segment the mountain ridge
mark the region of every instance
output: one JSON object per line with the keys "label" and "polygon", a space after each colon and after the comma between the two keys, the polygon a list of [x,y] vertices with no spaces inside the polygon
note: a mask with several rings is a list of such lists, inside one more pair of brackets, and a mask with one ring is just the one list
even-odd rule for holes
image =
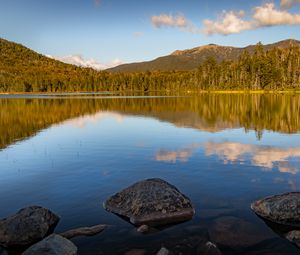
{"label": "mountain ridge", "polygon": [[[251,54],[253,54],[255,50],[256,45],[250,45],[243,47],[226,46],[214,44],[205,45],[196,47],[190,49],[182,50],[177,50],[168,55],[162,56],[150,61],[137,62],[119,65],[119,66],[112,68],[106,69],[106,71],[113,72],[133,72],[156,71],[156,70],[163,71],[171,71],[175,70],[180,71],[186,71],[191,70],[197,68],[201,64],[209,57],[213,57],[219,62],[226,60],[235,60],[246,50]],[[262,45],[265,51],[274,48],[286,48],[292,45],[295,46],[300,46],[300,41],[295,39],[288,39],[280,41],[270,44]]]}

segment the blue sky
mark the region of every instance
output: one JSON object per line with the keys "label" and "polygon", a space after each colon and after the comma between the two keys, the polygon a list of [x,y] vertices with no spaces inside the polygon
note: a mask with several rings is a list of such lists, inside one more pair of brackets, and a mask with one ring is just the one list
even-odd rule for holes
{"label": "blue sky", "polygon": [[[168,54],[177,49],[186,49],[210,43],[225,45],[244,46],[258,42],[268,43],[289,38],[300,39],[300,0],[280,0],[274,1],[258,0],[222,0],[218,1],[204,0],[163,0],[141,1],[129,0],[125,1],[107,0],[10,0],[0,0],[0,37],[21,43],[43,54],[62,57],[68,55],[79,54],[88,59],[92,58],[97,62],[106,63],[119,59],[125,62],[131,62],[149,60],[159,56]],[[260,16],[265,14],[265,8],[268,3],[273,4],[271,13],[265,15],[275,15],[270,17]],[[254,18],[256,7],[265,7],[258,14]],[[183,23],[176,22],[179,17],[183,19]],[[205,34],[205,25],[210,27]],[[157,17],[155,24],[152,17]],[[210,19],[208,23],[203,22]]]}

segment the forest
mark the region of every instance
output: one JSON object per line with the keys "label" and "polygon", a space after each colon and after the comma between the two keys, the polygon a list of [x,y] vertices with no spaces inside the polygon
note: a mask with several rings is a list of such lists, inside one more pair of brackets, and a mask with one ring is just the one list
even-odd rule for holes
{"label": "forest", "polygon": [[105,71],[98,71],[88,68],[77,67],[73,65],[65,64],[37,53],[19,44],[12,43],[0,38],[0,92],[78,92],[111,91],[111,92],[122,91],[130,92],[141,91],[145,92],[152,91],[192,91],[215,90],[295,90],[300,89],[300,46],[291,46],[287,48],[282,48],[278,47],[265,51],[261,43],[257,43],[253,55],[245,50],[237,60],[231,60],[218,62],[215,58],[209,57],[197,68],[190,71],[157,71],[117,73],[113,73]]}

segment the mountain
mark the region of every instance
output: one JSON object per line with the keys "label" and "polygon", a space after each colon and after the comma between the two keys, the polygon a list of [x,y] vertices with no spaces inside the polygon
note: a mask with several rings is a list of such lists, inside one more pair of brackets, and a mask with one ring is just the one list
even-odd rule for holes
{"label": "mountain", "polygon": [[99,73],[91,68],[85,68],[61,62],[38,53],[20,44],[3,39],[0,38],[0,92],[5,92],[9,91],[16,92],[28,92],[37,91],[42,92],[49,91],[49,87],[52,92],[59,91],[66,91],[65,86],[68,84],[75,89],[78,84],[83,83],[82,79],[88,75],[93,75]]}
{"label": "mountain", "polygon": [[[138,63],[124,64],[113,68],[107,69],[107,71],[114,72],[134,72],[151,71],[158,70],[162,71],[181,70],[190,70],[196,68],[201,64],[209,57],[213,57],[219,62],[225,60],[234,60],[238,59],[242,52],[246,50],[251,54],[254,52],[256,45],[250,45],[246,47],[242,48],[227,46],[222,46],[214,44],[210,44],[208,45],[202,46],[191,49],[183,50],[178,50],[169,55],[161,57],[151,61],[142,62]],[[286,40],[267,45],[263,45],[264,50],[269,50],[273,48],[286,48],[292,45],[296,46],[300,46],[300,41],[292,39]]]}

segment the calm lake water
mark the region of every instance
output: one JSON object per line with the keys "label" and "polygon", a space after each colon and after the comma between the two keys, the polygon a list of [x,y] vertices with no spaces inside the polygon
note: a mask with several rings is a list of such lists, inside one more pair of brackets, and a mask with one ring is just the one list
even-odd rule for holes
{"label": "calm lake water", "polygon": [[[155,254],[163,245],[171,250],[182,243],[194,242],[192,238],[207,230],[211,240],[218,243],[224,254],[299,254],[299,249],[282,238],[251,211],[250,204],[255,200],[266,196],[300,189],[300,96],[286,95],[206,95],[175,97],[140,97],[98,94],[93,96],[86,95],[72,96],[0,96],[0,218],[5,217],[28,205],[39,205],[49,208],[62,217],[56,232],[78,227],[100,224],[111,224],[110,228],[98,236],[72,239],[79,248],[79,254],[122,254],[132,249],[145,249],[148,254]],[[140,180],[154,177],[163,179],[174,185],[192,200],[197,212],[193,220],[147,235],[138,234],[132,225],[118,217],[105,211],[102,206],[103,201],[116,192]],[[195,248],[185,250],[187,254],[194,254]]]}

